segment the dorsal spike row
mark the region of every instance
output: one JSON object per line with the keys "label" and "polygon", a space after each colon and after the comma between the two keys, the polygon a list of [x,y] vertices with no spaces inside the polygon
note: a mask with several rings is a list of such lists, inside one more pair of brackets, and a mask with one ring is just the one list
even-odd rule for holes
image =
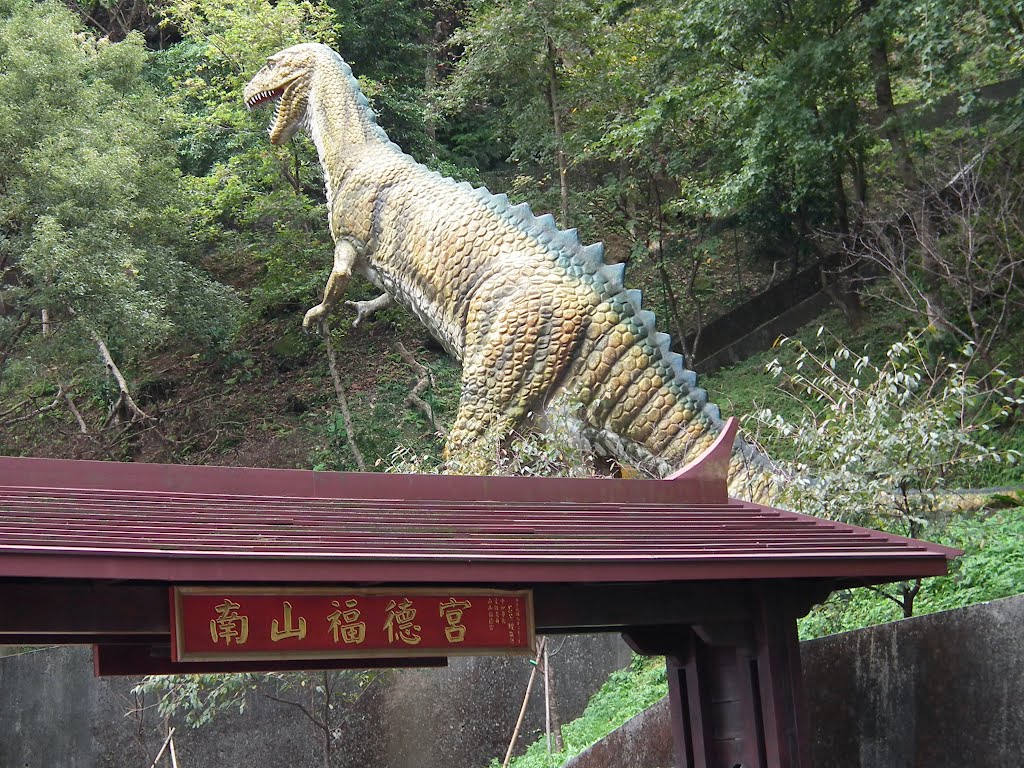
{"label": "dorsal spike row", "polygon": [[557,230],[554,217],[549,213],[535,217],[536,225],[543,230]]}
{"label": "dorsal spike row", "polygon": [[593,268],[596,269],[604,265],[604,244],[599,242],[581,248],[579,251],[580,255],[585,262]]}
{"label": "dorsal spike row", "polygon": [[637,317],[643,329],[646,331],[648,335],[655,333],[655,327],[656,319],[654,313],[648,310],[641,309],[637,314]]}
{"label": "dorsal spike row", "polygon": [[621,263],[615,264],[606,264],[600,267],[599,273],[607,284],[608,290],[611,294],[623,289],[623,282],[625,265]]}
{"label": "dorsal spike row", "polygon": [[709,402],[704,407],[702,411],[712,422],[716,424],[721,421],[721,414],[719,405]]}
{"label": "dorsal spike row", "polygon": [[686,381],[685,375],[687,371],[684,365],[684,361],[681,355],[674,352],[670,352],[667,356],[667,361],[671,367],[675,379],[686,386],[688,390],[690,385]]}
{"label": "dorsal spike row", "polygon": [[562,251],[567,252],[574,256],[578,255],[581,249],[577,230],[573,228],[561,231],[559,231],[555,238],[554,243],[557,248]]}
{"label": "dorsal spike row", "polygon": [[511,217],[520,221],[532,219],[532,212],[528,203],[520,203],[510,207],[508,212]]}
{"label": "dorsal spike row", "polygon": [[[509,208],[509,200],[507,195],[492,195],[486,202],[488,207],[499,214],[505,213]],[[485,189],[488,187],[482,187]]]}

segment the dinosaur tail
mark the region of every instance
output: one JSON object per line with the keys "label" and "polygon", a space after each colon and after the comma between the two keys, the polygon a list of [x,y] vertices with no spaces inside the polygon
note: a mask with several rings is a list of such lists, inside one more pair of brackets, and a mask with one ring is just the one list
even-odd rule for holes
{"label": "dinosaur tail", "polygon": [[[617,459],[663,477],[705,452],[724,426],[717,406],[709,402],[707,393],[697,386],[697,373],[686,368],[682,357],[670,349],[670,336],[656,331],[654,313],[641,308],[641,291],[623,288],[624,264],[605,264],[603,244],[582,245],[575,230],[559,230],[550,215],[534,216],[527,204],[509,206],[507,197],[463,184],[464,188],[545,246],[567,274],[594,290],[598,303],[589,318],[585,337],[580,339],[574,364],[559,386],[570,402],[583,404],[582,422],[591,442]],[[730,465],[729,486],[731,495],[755,501],[768,501],[776,495],[780,477],[768,458],[737,437]]]}
{"label": "dinosaur tail", "polygon": [[[706,391],[698,387],[696,372],[685,368],[682,357],[670,350],[670,336],[656,331],[654,314],[640,307],[640,291],[621,289],[622,265],[607,265],[594,277],[605,282],[601,294],[613,296],[598,306],[581,349],[573,381],[578,382],[573,398],[584,406],[583,420],[594,443],[621,461],[629,462],[661,477],[689,462],[708,449],[724,426],[718,407],[709,401]],[[729,473],[730,495],[758,502],[770,501],[777,492],[779,476],[768,459],[741,438],[736,438]]]}

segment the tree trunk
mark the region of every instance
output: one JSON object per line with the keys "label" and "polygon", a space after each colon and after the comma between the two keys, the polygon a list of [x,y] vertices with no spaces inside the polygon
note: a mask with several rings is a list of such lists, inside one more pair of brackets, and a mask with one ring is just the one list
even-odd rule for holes
{"label": "tree trunk", "polygon": [[833,158],[832,169],[837,221],[839,227],[840,247],[825,255],[821,262],[822,287],[843,313],[848,325],[855,330],[860,327],[862,319],[862,306],[856,283],[857,261],[853,256],[849,212],[849,204],[842,171],[838,158]]}
{"label": "tree trunk", "polygon": [[548,94],[556,146],[556,159],[558,168],[560,196],[560,213],[559,226],[564,229],[568,227],[569,217],[569,195],[567,173],[567,160],[564,150],[560,111],[557,70],[557,50],[553,40],[549,35],[546,40],[547,46],[546,64],[548,80]]}
{"label": "tree trunk", "polygon": [[[445,38],[443,24],[438,20],[433,26],[429,35],[425,30],[419,39],[424,49],[424,96],[428,104],[431,102],[437,89],[438,48]],[[428,109],[425,125],[425,130],[428,136],[432,141],[436,141],[436,124]]]}
{"label": "tree trunk", "polygon": [[109,373],[116,383],[119,390],[119,396],[117,400],[111,407],[103,427],[115,423],[125,421],[129,423],[147,423],[153,421],[135,402],[130,392],[127,382],[115,362],[103,338],[95,331],[90,329],[90,333],[99,350],[102,359]]}
{"label": "tree trunk", "polygon": [[[871,42],[869,54],[870,64],[875,78],[874,85],[876,104],[883,119],[882,132],[893,150],[897,173],[910,199],[918,201],[917,210],[911,213],[920,251],[920,261],[922,268],[921,288],[925,302],[928,321],[935,328],[946,331],[950,329],[948,309],[942,296],[939,266],[934,256],[938,238],[929,210],[923,180],[915,165],[893,98],[886,30],[880,29]],[[861,10],[866,13],[876,6],[878,0],[861,0]]]}
{"label": "tree trunk", "polygon": [[543,663],[544,665],[549,733],[554,742],[553,746],[556,753],[564,750],[564,743],[561,730],[561,721],[558,709],[557,688],[555,677],[550,661],[550,654],[545,646]]}
{"label": "tree trunk", "polygon": [[355,440],[354,430],[346,394],[338,369],[336,356],[331,339],[331,332],[326,320],[322,325],[326,348],[329,368],[336,393],[346,433],[347,443],[359,471],[366,471],[365,460]]}
{"label": "tree trunk", "polygon": [[902,598],[903,618],[911,618],[914,614],[914,604],[916,596],[920,593],[922,582],[920,578],[910,583],[905,583],[901,585]]}

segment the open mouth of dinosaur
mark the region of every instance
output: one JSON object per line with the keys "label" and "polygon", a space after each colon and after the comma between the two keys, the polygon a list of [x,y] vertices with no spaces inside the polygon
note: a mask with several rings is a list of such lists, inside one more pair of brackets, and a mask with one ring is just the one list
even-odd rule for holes
{"label": "open mouth of dinosaur", "polygon": [[260,92],[246,99],[245,103],[247,108],[251,110],[264,106],[269,103],[279,100],[285,91],[284,87],[273,89]]}

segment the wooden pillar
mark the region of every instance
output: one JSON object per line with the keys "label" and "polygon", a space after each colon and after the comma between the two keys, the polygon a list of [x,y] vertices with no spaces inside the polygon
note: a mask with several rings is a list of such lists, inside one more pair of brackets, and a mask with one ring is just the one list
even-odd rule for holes
{"label": "wooden pillar", "polygon": [[640,653],[666,655],[672,729],[676,747],[676,768],[810,768],[795,618],[785,601],[772,592],[756,591],[751,619],[744,622],[694,625],[682,627],[633,629],[625,633],[626,641]]}
{"label": "wooden pillar", "polygon": [[761,694],[768,766],[810,768],[809,730],[803,693],[802,674],[796,620],[804,611],[793,611],[791,602],[783,598],[777,591],[761,588],[755,603],[755,629],[757,641],[757,669]]}

